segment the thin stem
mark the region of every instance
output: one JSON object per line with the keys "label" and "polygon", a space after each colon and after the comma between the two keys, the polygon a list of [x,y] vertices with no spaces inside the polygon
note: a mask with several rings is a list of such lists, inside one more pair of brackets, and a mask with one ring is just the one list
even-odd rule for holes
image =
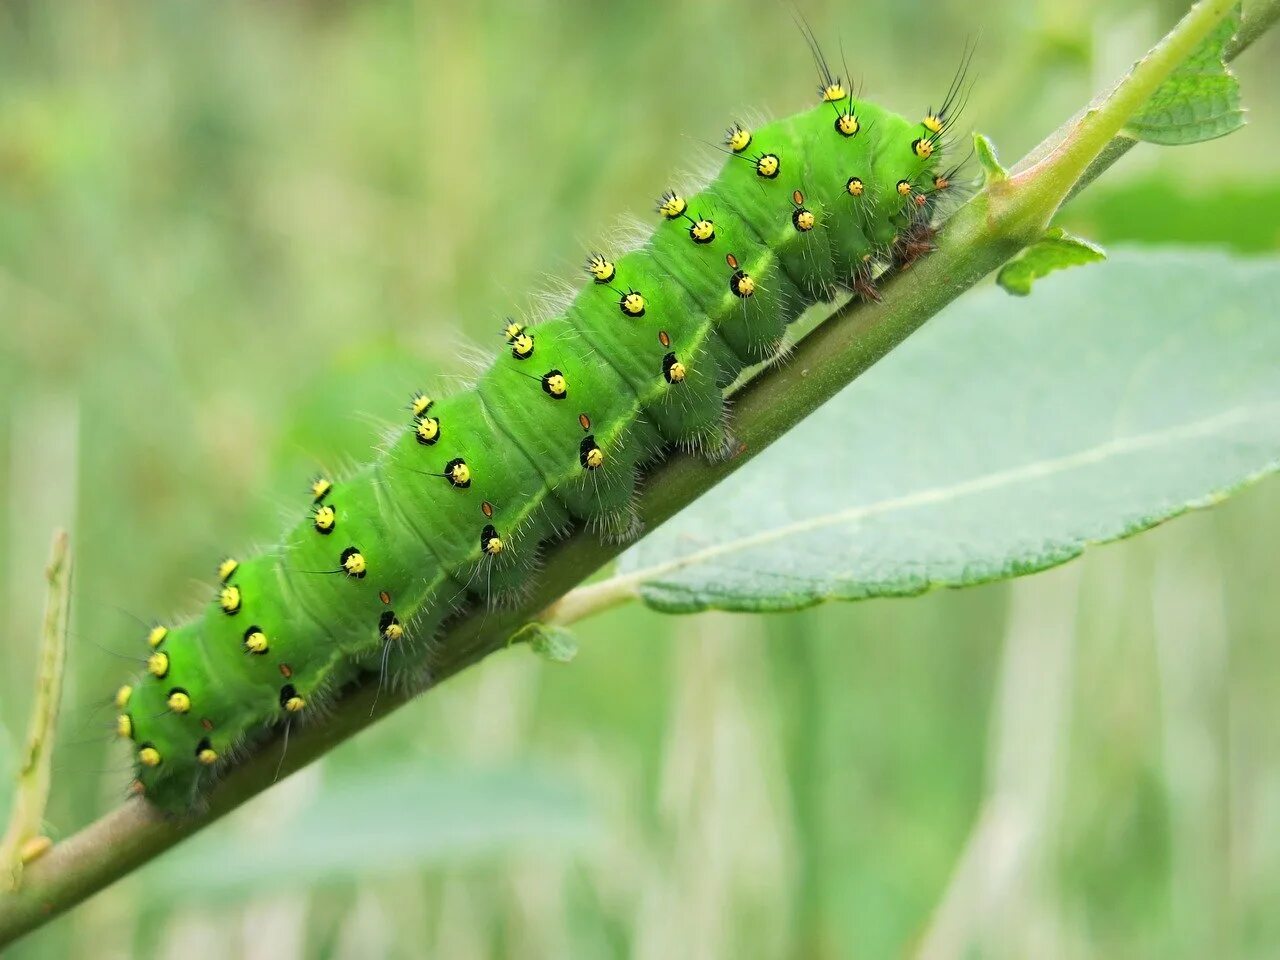
{"label": "thin stem", "polygon": [[50,786],[53,748],[64,673],[72,561],[67,533],[58,530],[54,535],[46,577],[48,583],[40,646],[40,658],[35,700],[32,711],[23,763],[18,773],[12,814],[0,850],[0,891],[19,887],[25,862],[46,851],[48,842],[43,835],[43,822]]}
{"label": "thin stem", "polygon": [[[1236,35],[1224,50],[1223,57],[1226,62],[1231,62],[1276,23],[1280,18],[1280,0],[1265,0],[1252,8],[1250,14],[1242,23]],[[1064,198],[1063,203],[1067,203],[1141,141],[1124,134],[1119,134],[1110,141],[1099,155],[1092,160]]]}
{"label": "thin stem", "polygon": [[1025,231],[1035,235],[1041,232],[1087,169],[1103,153],[1125,125],[1180,63],[1189,57],[1235,7],[1237,0],[1202,0],[1189,10],[1175,27],[1130,70],[1098,105],[1085,111],[1046,155],[1021,169],[992,192],[992,215],[1008,232]]}
{"label": "thin stem", "polygon": [[[1074,182],[1103,150],[1127,118],[1229,9],[1228,0],[1216,0],[1196,6],[1113,92],[1096,117],[1088,113],[1064,127],[1053,152],[1020,168],[1014,177],[989,185],[956,213],[939,239],[938,250],[885,283],[879,303],[847,303],[801,340],[787,363],[764,370],[733,397],[735,431],[742,444],[740,454],[727,462],[710,463],[677,453],[647,476],[638,511],[648,530],[656,527],[740,467],[872,365],[954,299],[1033,241]],[[205,811],[183,820],[168,819],[137,797],[52,849],[28,869],[22,889],[0,901],[0,947],[35,928],[268,788],[275,780],[279,740],[268,741],[211,792]],[[430,672],[437,684],[506,645],[511,633],[549,607],[557,620],[613,605],[629,597],[615,585],[569,600],[568,591],[619,553],[622,548],[578,531],[550,549],[524,603],[507,611],[472,611],[453,622],[440,638]],[[327,724],[293,732],[282,773],[287,776],[410,699],[412,692],[379,690],[376,678],[353,688],[337,706]]]}

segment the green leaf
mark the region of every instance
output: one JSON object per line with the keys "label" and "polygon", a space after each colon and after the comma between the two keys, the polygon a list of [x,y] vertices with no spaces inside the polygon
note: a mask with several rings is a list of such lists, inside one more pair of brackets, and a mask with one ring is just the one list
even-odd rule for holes
{"label": "green leaf", "polygon": [[0,838],[4,835],[11,810],[17,785],[17,751],[5,725],[0,724]]}
{"label": "green leaf", "polygon": [[1145,244],[1189,244],[1222,246],[1238,253],[1261,253],[1280,249],[1280,182],[1243,181],[1216,185],[1212,191],[1190,190],[1172,178],[1154,172],[1141,179],[1097,183],[1060,212],[1057,219],[1068,229],[1087,234],[1103,243],[1139,241]]}
{"label": "green leaf", "polygon": [[1234,131],[1244,124],[1244,112],[1240,105],[1239,83],[1224,62],[1224,50],[1240,26],[1240,9],[1238,5],[1194,53],[1159,87],[1146,104],[1126,125],[1125,132],[1135,138],[1162,145],[1181,145],[1213,139]]}
{"label": "green leaf", "polygon": [[509,643],[527,642],[534,653],[556,663],[569,663],[576,657],[579,648],[575,635],[569,630],[561,626],[536,622],[527,623],[511,637]]}
{"label": "green leaf", "polygon": [[980,165],[984,172],[984,182],[988,183],[1007,179],[1008,173],[999,161],[994,144],[984,135],[976,132],[973,137],[975,153]]}
{"label": "green leaf", "polygon": [[251,809],[234,815],[146,869],[143,875],[156,892],[155,900],[166,905],[252,898],[256,894],[401,872],[411,873],[426,865],[463,862],[530,847],[555,850],[578,847],[591,838],[596,826],[582,793],[573,785],[555,778],[545,770],[516,766],[485,771],[437,766],[426,771],[406,765],[419,759],[394,765],[372,764],[346,772],[284,819],[272,814],[266,831]]}
{"label": "green leaf", "polygon": [[1040,240],[1028,247],[1016,258],[1001,269],[996,280],[1007,292],[1017,295],[1028,295],[1035,280],[1042,278],[1052,272],[1074,266],[1097,262],[1105,259],[1106,255],[1102,248],[1081,238],[1068,234],[1060,228],[1049,228]]}
{"label": "green leaf", "polygon": [[774,446],[627,553],[622,561],[650,605],[669,612],[790,610],[827,600],[916,594],[938,586],[963,586],[1029,573],[1065,562],[1091,544],[1128,536],[1195,507],[1207,506],[1280,466],[1280,335],[1273,305],[1280,299],[1280,260],[1240,260],[1216,252],[1119,252],[1091,271],[1059,273],[1038,283],[1029,299],[1011,298],[991,287],[966,296]]}

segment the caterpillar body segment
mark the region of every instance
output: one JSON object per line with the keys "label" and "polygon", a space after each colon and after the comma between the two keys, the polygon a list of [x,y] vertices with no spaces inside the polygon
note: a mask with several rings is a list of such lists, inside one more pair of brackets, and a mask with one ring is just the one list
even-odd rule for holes
{"label": "caterpillar body segment", "polygon": [[213,596],[196,618],[153,633],[147,675],[117,696],[119,733],[133,744],[142,791],[155,803],[176,812],[194,807],[220,771],[258,731],[282,723],[305,722],[363,671],[385,669],[386,661],[413,663],[407,651],[436,635],[441,623],[470,597],[488,603],[521,594],[544,544],[581,523],[619,540],[633,536],[638,526],[633,506],[638,472],[675,444],[717,456],[731,449],[723,392],[748,366],[776,357],[788,325],[810,305],[843,289],[864,290],[898,243],[927,221],[939,181],[943,131],[853,98],[828,72],[817,107],[750,131],[736,123],[726,136],[726,158],[716,179],[695,195],[662,194],[653,235],[644,246],[623,255],[590,254],[585,285],[559,316],[505,325],[496,359],[473,388],[441,397],[413,396],[402,431],[379,458],[347,478],[316,477],[281,545],[266,553],[224,560]]}

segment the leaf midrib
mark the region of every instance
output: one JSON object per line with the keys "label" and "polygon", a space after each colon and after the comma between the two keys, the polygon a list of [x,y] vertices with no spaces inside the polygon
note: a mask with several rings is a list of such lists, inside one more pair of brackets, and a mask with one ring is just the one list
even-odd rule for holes
{"label": "leaf midrib", "polygon": [[788,538],[860,521],[872,517],[946,502],[1050,477],[1105,462],[1109,459],[1194,439],[1268,416],[1280,416],[1280,402],[1238,406],[1214,415],[1175,426],[1111,439],[1076,452],[979,475],[959,483],[929,488],[819,516],[797,521],[700,550],[661,564],[638,570],[619,579],[638,586],[680,570],[707,563],[721,556],[775,543]]}

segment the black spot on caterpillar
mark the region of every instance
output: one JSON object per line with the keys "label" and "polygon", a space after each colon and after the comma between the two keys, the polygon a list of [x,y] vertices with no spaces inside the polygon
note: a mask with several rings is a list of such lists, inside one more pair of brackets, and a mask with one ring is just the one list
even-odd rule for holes
{"label": "black spot on caterpillar", "polygon": [[878,271],[927,251],[937,204],[955,178],[941,167],[963,83],[958,77],[941,108],[914,121],[856,97],[827,67],[814,45],[820,77],[818,106],[752,130],[736,122],[725,133],[725,161],[717,177],[694,196],[667,189],[658,196],[655,232],[641,249],[589,253],[584,287],[563,313],[528,324],[503,324],[495,361],[473,387],[443,397],[412,396],[400,436],[382,456],[348,477],[315,477],[282,544],[267,553],[223,560],[207,607],[187,623],[152,630],[147,674],[120,693],[118,731],[136,746],[137,775],[148,798],[172,810],[192,807],[230,757],[264,726],[304,718],[393,647],[433,636],[463,589],[482,602],[518,593],[542,545],[575,523],[588,523],[619,539],[638,528],[632,505],[638,471],[676,444],[717,456],[730,449],[722,392],[746,367],[776,357],[788,325],[809,305],[848,289],[871,295]]}

